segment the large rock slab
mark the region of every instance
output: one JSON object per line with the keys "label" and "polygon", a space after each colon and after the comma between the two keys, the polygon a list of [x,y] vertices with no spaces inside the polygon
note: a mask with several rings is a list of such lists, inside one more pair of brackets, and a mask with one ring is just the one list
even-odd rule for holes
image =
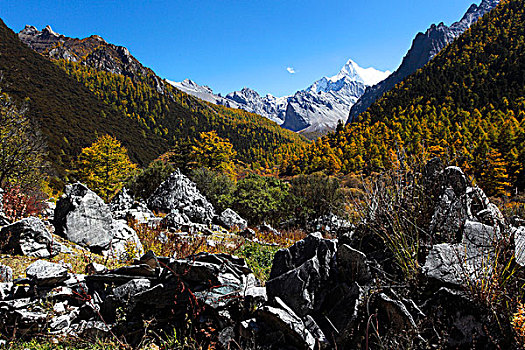
{"label": "large rock slab", "polygon": [[82,184],[76,183],[67,186],[64,193],[57,203],[54,222],[56,230],[56,233],[75,243],[100,251],[107,249],[113,238],[112,225],[113,221],[110,209],[99,196]]}
{"label": "large rock slab", "polygon": [[266,285],[269,298],[279,297],[301,317],[318,310],[329,291],[326,285],[330,278],[335,265],[336,243],[332,240],[324,239],[320,233],[313,233],[303,240],[298,242],[289,248],[279,250],[275,256],[269,280]]}
{"label": "large rock slab", "polygon": [[148,200],[148,204],[151,209],[167,213],[177,209],[188,217],[192,222],[204,224],[211,224],[215,215],[214,208],[199,191],[194,183],[178,171],[171,175],[167,180],[162,183]]}
{"label": "large rock slab", "polygon": [[488,278],[492,274],[495,259],[496,249],[498,242],[502,237],[499,231],[498,227],[489,226],[478,222],[466,221],[464,225],[462,243],[450,244],[447,243],[434,245],[427,258],[422,271],[427,274],[427,276],[447,284],[461,285],[466,286],[470,280],[474,281]]}
{"label": "large rock slab", "polygon": [[2,250],[6,250],[11,253],[40,258],[48,258],[59,253],[59,248],[56,244],[54,248],[52,237],[41,220],[35,217],[29,217],[3,227],[0,232],[0,236],[7,240],[7,246]]}

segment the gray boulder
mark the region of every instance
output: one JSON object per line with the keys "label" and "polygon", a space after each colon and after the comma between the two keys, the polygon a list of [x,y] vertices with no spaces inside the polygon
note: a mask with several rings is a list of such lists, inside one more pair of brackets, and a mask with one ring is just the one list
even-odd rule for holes
{"label": "gray boulder", "polygon": [[154,213],[148,209],[147,205],[143,202],[134,200],[125,187],[112,199],[110,205],[110,209],[112,213],[114,219],[120,220],[124,220],[131,219],[136,221],[141,224],[148,223],[151,219],[155,217]]}
{"label": "gray boulder", "polygon": [[247,221],[241,217],[241,216],[231,209],[227,207],[227,209],[223,211],[219,217],[220,222],[228,229],[232,230],[236,229],[240,231],[245,230],[247,227]]}
{"label": "gray boulder", "polygon": [[503,238],[497,227],[488,226],[478,222],[466,221],[464,225],[462,243],[450,244],[447,243],[434,245],[427,258],[422,271],[427,274],[427,276],[447,284],[461,285],[465,286],[471,281],[483,280],[490,276],[494,262],[498,241]]}
{"label": "gray boulder", "polygon": [[117,259],[131,259],[140,257],[144,252],[143,247],[137,234],[134,230],[127,225],[125,221],[121,220],[113,220],[111,228],[111,233],[112,239],[109,245],[102,253],[106,256],[110,256]]}
{"label": "gray boulder", "polygon": [[12,282],[13,280],[13,273],[12,269],[8,266],[1,264],[0,265],[0,283],[5,283]]}
{"label": "gray boulder", "polygon": [[59,253],[61,248],[57,245],[54,245],[52,237],[41,220],[35,217],[29,217],[3,227],[0,231],[0,236],[7,238],[7,250],[11,253],[40,258],[48,258]]}
{"label": "gray boulder", "polygon": [[162,183],[148,200],[148,205],[150,209],[163,212],[170,212],[177,209],[188,217],[193,223],[207,224],[211,224],[215,215],[214,208],[199,191],[194,183],[178,171],[170,175],[168,179]]}
{"label": "gray boulder", "polygon": [[188,231],[188,227],[192,224],[189,218],[185,214],[180,212],[178,209],[173,210],[161,220],[161,226],[170,229],[174,231]]}
{"label": "gray boulder", "polygon": [[82,184],[77,183],[67,186],[64,193],[57,203],[54,222],[56,233],[75,243],[86,246],[95,251],[102,251],[108,248],[113,238],[112,224],[113,222],[110,209],[99,196]]}
{"label": "gray boulder", "polygon": [[276,253],[271,271],[270,278],[266,285],[269,298],[279,297],[301,317],[318,310],[322,304],[329,291],[326,285],[330,279],[335,265],[336,241],[324,239],[320,233],[313,233],[303,240],[298,242],[289,248],[280,250]]}
{"label": "gray boulder", "polygon": [[68,279],[68,272],[67,268],[62,265],[54,263],[49,262],[44,260],[39,260],[29,266],[26,270],[26,274],[28,278],[32,280],[39,286],[53,286]]}

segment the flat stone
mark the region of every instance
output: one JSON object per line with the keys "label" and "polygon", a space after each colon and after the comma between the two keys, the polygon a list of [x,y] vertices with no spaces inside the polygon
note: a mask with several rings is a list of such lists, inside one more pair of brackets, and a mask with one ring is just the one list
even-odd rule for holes
{"label": "flat stone", "polygon": [[37,285],[42,286],[52,286],[64,281],[68,279],[68,270],[63,265],[57,264],[42,260],[39,260],[32,264],[26,269],[26,273],[27,277],[34,281]]}

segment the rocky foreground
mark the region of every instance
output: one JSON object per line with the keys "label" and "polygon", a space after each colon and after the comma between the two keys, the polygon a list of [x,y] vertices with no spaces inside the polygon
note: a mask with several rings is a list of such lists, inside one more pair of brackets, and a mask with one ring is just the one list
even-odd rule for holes
{"label": "rocky foreground", "polygon": [[[26,269],[26,278],[13,280],[9,266],[1,266],[0,301],[0,329],[4,336],[29,337],[40,335],[69,336],[86,339],[109,338],[137,347],[149,331],[161,338],[176,329],[192,336],[203,348],[250,349],[342,349],[409,346],[415,348],[509,348],[512,341],[508,327],[499,323],[497,312],[476,296],[476,286],[493,283],[497,280],[499,255],[502,242],[507,242],[514,256],[516,274],[520,273],[525,262],[525,221],[518,218],[506,219],[480,188],[473,186],[458,167],[444,168],[436,161],[427,165],[424,185],[431,196],[431,221],[425,230],[433,239],[415,280],[400,281],[393,256],[377,236],[373,235],[366,220],[353,230],[340,233],[338,239],[324,239],[321,233],[314,233],[275,255],[269,282],[264,285],[258,281],[243,259],[228,255],[202,253],[186,257],[160,257],[151,252],[144,252],[136,234],[122,218],[131,218],[152,224],[163,224],[178,232],[228,231],[235,227],[238,232],[250,233],[246,221],[230,210],[219,215],[188,179],[179,173],[173,174],[146,203],[136,202],[123,190],[108,207],[98,196],[81,184],[69,185],[58,203],[51,220],[57,234],[89,250],[109,256],[129,253],[131,244],[136,257],[134,264],[110,270],[99,264],[89,264],[84,274],[71,273],[67,265],[38,260]],[[44,223],[35,217],[1,227],[1,235],[8,238],[4,251],[44,258],[68,248],[54,242]],[[154,216],[152,210],[170,213],[162,219]]]}

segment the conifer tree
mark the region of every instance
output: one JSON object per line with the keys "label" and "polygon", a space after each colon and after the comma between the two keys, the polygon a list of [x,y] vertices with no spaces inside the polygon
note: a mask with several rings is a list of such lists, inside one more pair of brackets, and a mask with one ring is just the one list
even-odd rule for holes
{"label": "conifer tree", "polygon": [[117,139],[108,135],[104,135],[96,140],[91,146],[83,149],[75,161],[73,165],[72,175],[102,197],[106,202],[121,188],[124,181],[136,167],[130,160],[126,150]]}

